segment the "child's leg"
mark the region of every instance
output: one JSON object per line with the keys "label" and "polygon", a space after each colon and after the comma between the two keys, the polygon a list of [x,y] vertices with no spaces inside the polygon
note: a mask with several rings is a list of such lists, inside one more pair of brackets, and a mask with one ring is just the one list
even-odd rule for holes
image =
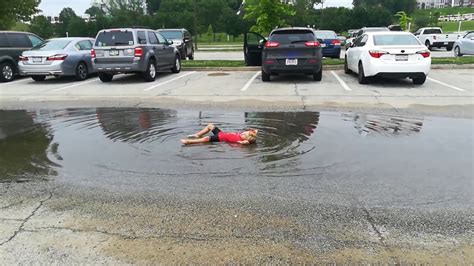
{"label": "child's leg", "polygon": [[204,128],[202,130],[195,134],[195,136],[199,138],[213,130],[215,128],[214,124],[211,123],[209,124]]}
{"label": "child's leg", "polygon": [[181,139],[182,144],[189,145],[187,144],[191,144],[208,143],[210,141],[210,137],[208,135],[207,137],[196,139]]}

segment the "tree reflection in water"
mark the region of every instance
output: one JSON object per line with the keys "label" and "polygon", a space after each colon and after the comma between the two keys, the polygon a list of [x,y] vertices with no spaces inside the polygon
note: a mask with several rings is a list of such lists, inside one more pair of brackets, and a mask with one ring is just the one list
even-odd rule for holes
{"label": "tree reflection in water", "polygon": [[33,180],[42,180],[57,173],[51,168],[55,164],[48,159],[48,148],[52,140],[52,136],[47,125],[40,123],[35,123],[34,119],[27,111],[21,110],[16,110],[12,111],[0,111],[0,182],[23,182]]}
{"label": "tree reflection in water", "polygon": [[304,143],[315,131],[319,123],[320,116],[319,112],[250,112],[245,114],[246,124],[248,128],[256,128],[260,130],[258,138],[258,157],[260,162],[264,163],[265,169],[273,168],[279,165],[284,165],[289,166],[295,162],[291,159],[299,158],[302,154],[309,152],[315,148],[312,144],[307,147]]}

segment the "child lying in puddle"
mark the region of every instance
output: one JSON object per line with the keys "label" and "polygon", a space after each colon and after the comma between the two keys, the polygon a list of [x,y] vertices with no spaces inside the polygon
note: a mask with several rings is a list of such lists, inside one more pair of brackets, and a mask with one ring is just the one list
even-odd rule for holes
{"label": "child lying in puddle", "polygon": [[[181,139],[181,141],[184,145],[193,144],[212,142],[218,142],[237,143],[246,145],[248,144],[255,143],[257,136],[258,130],[250,129],[246,131],[240,132],[222,132],[219,128],[212,124],[208,124],[204,129],[195,134],[188,136],[188,139]],[[212,135],[204,137],[201,137],[210,132],[212,132]]]}

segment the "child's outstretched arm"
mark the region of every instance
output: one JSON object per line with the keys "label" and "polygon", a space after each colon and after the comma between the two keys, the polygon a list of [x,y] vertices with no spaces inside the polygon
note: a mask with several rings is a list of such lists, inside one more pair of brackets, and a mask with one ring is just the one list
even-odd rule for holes
{"label": "child's outstretched arm", "polygon": [[247,140],[242,140],[244,141],[238,141],[239,144],[246,145],[250,144],[251,143]]}

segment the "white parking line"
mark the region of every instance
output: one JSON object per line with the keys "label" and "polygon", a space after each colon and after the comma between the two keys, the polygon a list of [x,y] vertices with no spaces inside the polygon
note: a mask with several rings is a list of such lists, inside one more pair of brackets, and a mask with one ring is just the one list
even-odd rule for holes
{"label": "white parking line", "polygon": [[332,75],[336,78],[343,88],[347,91],[352,91],[352,89],[337,75],[334,71],[330,71]]}
{"label": "white parking line", "polygon": [[31,80],[30,78],[26,78],[22,79],[9,82],[3,83],[0,84],[0,88],[2,86],[10,85],[18,83],[23,83],[28,81],[32,81]]}
{"label": "white parking line", "polygon": [[241,91],[246,91],[249,87],[251,84],[257,77],[261,72],[262,71],[258,71],[254,76],[253,75],[249,81],[248,79],[248,82],[242,87]]}
{"label": "white parking line", "polygon": [[427,79],[434,82],[445,86],[456,90],[464,92],[466,90],[450,85],[445,83],[431,78],[427,77]]}
{"label": "white parking line", "polygon": [[187,76],[193,74],[197,72],[195,71],[193,71],[185,74],[172,79],[159,83],[153,86],[149,87],[145,89],[144,90],[144,91],[148,91],[160,86],[161,86],[174,81]]}
{"label": "white parking line", "polygon": [[82,82],[75,83],[70,85],[66,86],[51,90],[47,91],[48,92],[54,92],[63,90],[79,86],[90,83],[94,82],[98,80],[98,78],[96,78],[94,79]]}

